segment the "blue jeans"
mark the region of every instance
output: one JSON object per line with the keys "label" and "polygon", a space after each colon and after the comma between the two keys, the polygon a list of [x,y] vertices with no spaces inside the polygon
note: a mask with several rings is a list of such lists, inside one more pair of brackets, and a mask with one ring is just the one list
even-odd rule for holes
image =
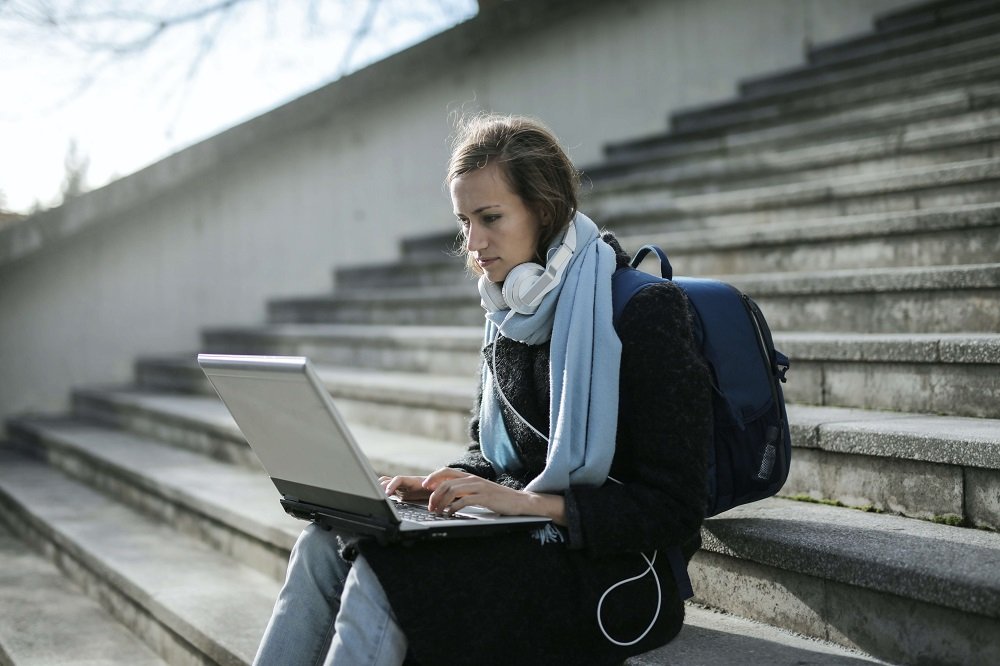
{"label": "blue jeans", "polygon": [[363,557],[359,556],[352,565],[341,557],[337,534],[310,523],[303,531],[292,550],[284,585],[280,592],[254,661],[258,666],[337,665],[398,665],[404,662],[408,641],[397,622],[381,584]]}

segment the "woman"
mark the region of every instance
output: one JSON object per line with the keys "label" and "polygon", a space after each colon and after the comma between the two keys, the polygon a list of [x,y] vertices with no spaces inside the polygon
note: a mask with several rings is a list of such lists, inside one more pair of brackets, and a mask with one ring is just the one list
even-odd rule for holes
{"label": "woman", "polygon": [[577,211],[578,174],[550,131],[531,119],[487,115],[465,121],[455,143],[446,179],[465,242],[467,264],[478,277],[487,319],[481,391],[470,429],[472,443],[462,459],[425,477],[382,477],[384,490],[410,501],[426,500],[431,511],[448,514],[476,504],[503,514],[548,516],[553,526],[530,533],[384,546],[308,526],[293,549],[287,577],[255,663],[450,664],[614,663],[665,644],[677,634],[683,621],[683,606],[663,548],[681,546],[688,560],[698,547],[705,500],[705,450],[711,431],[710,379],[694,346],[685,297],[674,284],[653,285],[631,299],[615,328],[611,316],[611,274],[629,261],[615,239]]}

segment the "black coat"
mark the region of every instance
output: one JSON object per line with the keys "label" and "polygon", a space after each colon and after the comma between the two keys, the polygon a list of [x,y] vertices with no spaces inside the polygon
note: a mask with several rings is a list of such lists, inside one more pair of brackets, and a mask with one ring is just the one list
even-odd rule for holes
{"label": "black coat", "polygon": [[[680,631],[684,611],[666,558],[659,553],[654,565],[662,592],[661,608],[653,629],[635,645],[620,648],[603,636],[597,621],[597,604],[608,587],[648,569],[640,551],[650,556],[659,548],[681,544],[688,559],[697,550],[706,497],[706,453],[712,423],[709,373],[695,350],[685,297],[678,287],[667,283],[642,290],[627,306],[617,328],[623,344],[616,451],[610,475],[622,483],[594,487],[572,487],[565,493],[567,525],[561,542],[543,544],[528,534],[386,546],[365,540],[357,545],[372,565],[409,640],[411,655],[422,664],[491,664],[614,663],[665,644]],[[548,430],[549,378],[548,345],[530,346],[499,337],[494,372],[508,399],[541,433]],[[619,642],[630,642],[644,632],[657,610],[656,579],[649,574],[608,594],[600,611],[605,630]],[[473,441],[464,457],[451,466],[521,489],[544,468],[546,443],[503,407],[504,421],[525,466],[521,477],[497,476],[478,448],[478,405],[470,428]],[[618,251],[614,238],[605,238]],[[619,252],[620,265],[628,256]]]}

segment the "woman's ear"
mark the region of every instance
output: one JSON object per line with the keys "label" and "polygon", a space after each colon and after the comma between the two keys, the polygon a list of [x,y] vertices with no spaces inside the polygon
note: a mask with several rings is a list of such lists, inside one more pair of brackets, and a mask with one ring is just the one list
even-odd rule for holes
{"label": "woman's ear", "polygon": [[544,209],[543,207],[539,206],[537,210],[537,215],[540,221],[542,227],[546,227],[550,226],[552,222],[551,215],[548,210]]}

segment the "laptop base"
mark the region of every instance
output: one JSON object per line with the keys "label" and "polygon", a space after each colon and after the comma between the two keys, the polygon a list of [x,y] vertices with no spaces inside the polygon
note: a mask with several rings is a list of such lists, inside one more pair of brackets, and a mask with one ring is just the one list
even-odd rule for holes
{"label": "laptop base", "polygon": [[398,524],[361,521],[351,515],[338,512],[333,509],[286,497],[279,500],[286,513],[298,519],[313,522],[328,530],[333,530],[340,533],[370,536],[376,538],[379,543],[384,544],[430,539],[477,537],[513,532],[524,532],[543,527],[552,521],[543,517],[524,517],[512,521],[508,515],[505,520],[492,520],[488,518],[454,518],[454,528],[449,530],[448,521],[437,521],[424,524],[406,520]]}

